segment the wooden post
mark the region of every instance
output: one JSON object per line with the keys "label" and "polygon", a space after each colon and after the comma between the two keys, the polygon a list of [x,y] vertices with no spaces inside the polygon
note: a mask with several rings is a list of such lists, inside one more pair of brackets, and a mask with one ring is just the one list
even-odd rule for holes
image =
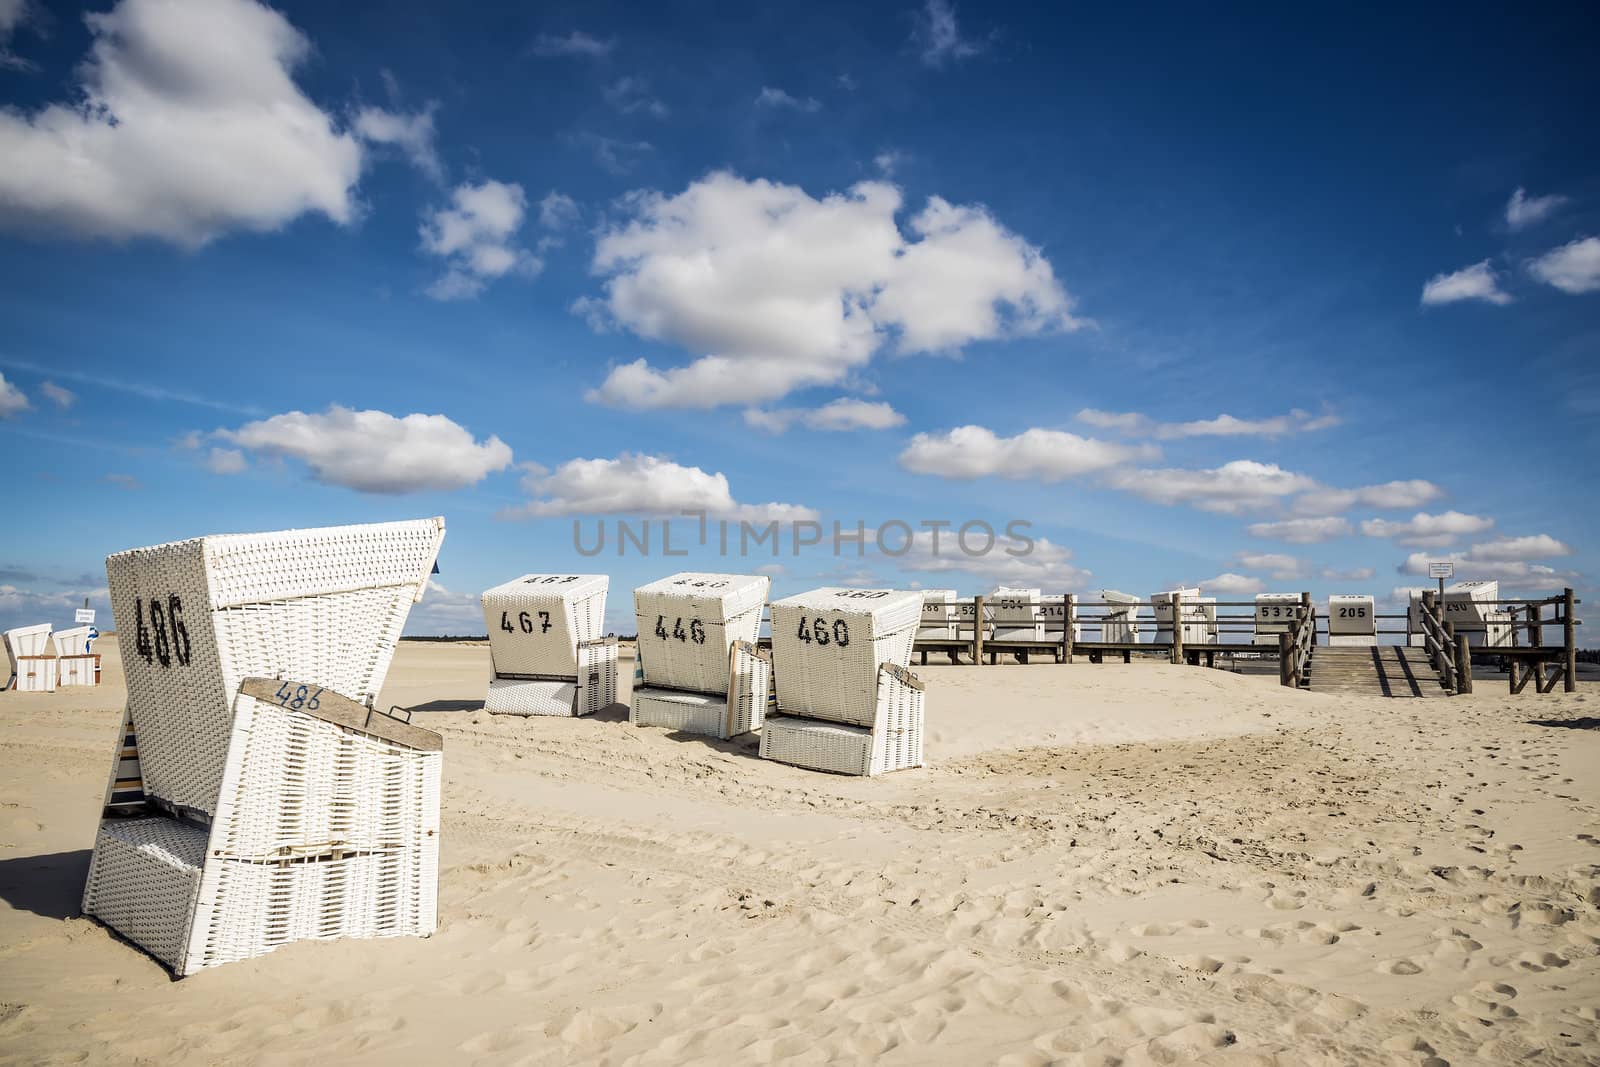
{"label": "wooden post", "polygon": [[982,665],[983,641],[983,618],[984,598],[977,595],[974,599],[974,630],[972,652],[975,665]]}
{"label": "wooden post", "polygon": [[1281,631],[1279,635],[1280,679],[1280,685],[1287,687],[1291,686],[1292,635],[1287,631]]}
{"label": "wooden post", "polygon": [[1172,621],[1172,631],[1171,663],[1181,666],[1184,662],[1184,646],[1182,630],[1182,592],[1174,592],[1171,599]]}
{"label": "wooden post", "polygon": [[1542,647],[1542,616],[1543,602],[1534,603],[1530,602],[1527,606],[1529,637],[1529,643],[1531,647]]}
{"label": "wooden post", "polygon": [[1563,592],[1564,611],[1563,626],[1564,654],[1564,692],[1570,693],[1576,691],[1575,598],[1573,588],[1565,588]]}
{"label": "wooden post", "polygon": [[1441,647],[1440,663],[1442,668],[1440,672],[1446,685],[1454,689],[1458,681],[1455,668],[1455,648],[1456,636],[1453,622],[1444,622],[1443,627],[1443,643]]}
{"label": "wooden post", "polygon": [[1435,602],[1435,595],[1433,590],[1423,590],[1421,597],[1421,616],[1419,623],[1423,640],[1424,650],[1435,673],[1439,672],[1436,644],[1430,645],[1428,622],[1433,616]]}
{"label": "wooden post", "polygon": [[1069,664],[1073,662],[1074,652],[1075,598],[1075,594],[1068,593],[1063,595],[1063,624],[1064,662]]}
{"label": "wooden post", "polygon": [[1467,636],[1463,634],[1458,634],[1455,639],[1454,654],[1455,659],[1456,681],[1455,689],[1457,694],[1470,694],[1473,690],[1473,685],[1470,654],[1470,647]]}
{"label": "wooden post", "polygon": [[1303,591],[1301,595],[1301,615],[1311,627],[1309,635],[1311,647],[1316,644],[1316,631],[1313,611],[1312,594],[1308,591]]}

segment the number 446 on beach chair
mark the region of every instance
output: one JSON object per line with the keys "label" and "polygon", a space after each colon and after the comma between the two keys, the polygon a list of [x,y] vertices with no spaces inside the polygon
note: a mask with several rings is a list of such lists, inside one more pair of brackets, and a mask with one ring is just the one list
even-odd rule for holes
{"label": "number 446 on beach chair", "polygon": [[205,967],[257,956],[294,940],[431,934],[436,922],[441,746],[439,735],[372,710],[412,602],[419,598],[443,537],[442,519],[257,535],[208,537],[112,555],[107,568],[129,698],[84,895],[82,909],[183,976]]}

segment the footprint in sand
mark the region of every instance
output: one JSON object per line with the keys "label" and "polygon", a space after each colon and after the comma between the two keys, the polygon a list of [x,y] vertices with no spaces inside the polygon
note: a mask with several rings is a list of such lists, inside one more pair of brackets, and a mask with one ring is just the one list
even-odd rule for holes
{"label": "footprint in sand", "polygon": [[1381,973],[1402,976],[1410,976],[1422,973],[1424,968],[1414,960],[1407,958],[1401,958],[1392,960],[1383,961],[1376,969]]}

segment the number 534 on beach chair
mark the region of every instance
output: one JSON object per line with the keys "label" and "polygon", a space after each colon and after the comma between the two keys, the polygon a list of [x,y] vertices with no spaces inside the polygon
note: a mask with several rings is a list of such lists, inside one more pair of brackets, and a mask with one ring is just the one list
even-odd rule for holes
{"label": "number 534 on beach chair", "polygon": [[779,713],[766,717],[759,751],[762,757],[807,768],[856,775],[871,775],[923,765],[923,685],[907,668],[924,601],[917,592],[824,588],[772,602],[773,661]]}
{"label": "number 534 on beach chair", "polygon": [[436,921],[441,745],[439,735],[372,711],[412,602],[419,599],[443,538],[442,519],[263,534],[207,537],[112,555],[106,565],[128,691],[128,704],[84,896],[83,909],[182,975],[205,967],[251,957],[300,939],[430,934]]}
{"label": "number 534 on beach chair", "polygon": [[490,642],[492,674],[484,709],[493,714],[528,716],[579,716],[592,714],[616,702],[618,647],[616,639],[603,636],[606,593],[609,581],[606,575],[530,574],[482,593],[482,604]]}

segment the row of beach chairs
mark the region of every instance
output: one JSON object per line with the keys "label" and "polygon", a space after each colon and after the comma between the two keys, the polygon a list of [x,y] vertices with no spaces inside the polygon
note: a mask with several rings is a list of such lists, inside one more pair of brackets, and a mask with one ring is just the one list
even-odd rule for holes
{"label": "row of beach chairs", "polygon": [[0,690],[10,689],[32,692],[52,692],[58,687],[98,685],[100,678],[100,656],[92,652],[92,642],[99,635],[92,626],[79,626],[57,631],[46,623],[15,628],[4,632],[3,639],[8,661],[9,677]]}

